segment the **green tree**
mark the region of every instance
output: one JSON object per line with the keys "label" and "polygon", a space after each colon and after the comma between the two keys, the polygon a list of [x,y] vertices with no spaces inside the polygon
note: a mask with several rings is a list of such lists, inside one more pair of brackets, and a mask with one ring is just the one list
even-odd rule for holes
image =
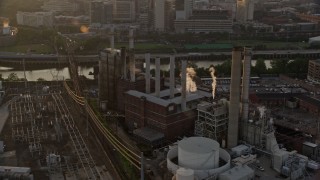
{"label": "green tree", "polygon": [[198,77],[209,77],[210,75],[209,69],[207,68],[202,67],[195,69],[195,70]]}
{"label": "green tree", "polygon": [[8,76],[7,81],[19,81],[19,78],[16,73],[10,73]]}
{"label": "green tree", "polygon": [[252,69],[252,73],[250,74],[260,75],[258,74],[263,74],[267,73],[267,69],[266,67],[265,60],[263,59],[258,59],[256,62],[255,66],[250,69]]}
{"label": "green tree", "polygon": [[43,78],[38,78],[37,81],[47,81]]}
{"label": "green tree", "polygon": [[287,69],[286,69],[289,62],[289,60],[287,59],[281,59],[277,60],[271,60],[271,64],[270,62],[272,68],[273,69],[271,69],[273,73],[279,74],[283,73],[287,73]]}
{"label": "green tree", "polygon": [[231,76],[231,65],[232,63],[230,59],[228,60],[227,60],[221,64],[215,66],[216,73],[220,76],[229,76],[227,77]]}
{"label": "green tree", "polygon": [[193,61],[189,61],[188,63],[188,67],[190,67],[196,69],[198,68],[197,64]]}
{"label": "green tree", "polygon": [[308,65],[309,61],[304,59],[298,59],[290,61],[289,60],[287,67],[287,72],[290,73],[296,74],[296,76],[298,76],[302,74],[306,74],[308,71]]}
{"label": "green tree", "polygon": [[96,49],[97,47],[97,46],[100,42],[100,38],[96,37],[94,38],[89,39],[84,42],[84,50],[90,50],[88,51],[93,50],[98,50]]}

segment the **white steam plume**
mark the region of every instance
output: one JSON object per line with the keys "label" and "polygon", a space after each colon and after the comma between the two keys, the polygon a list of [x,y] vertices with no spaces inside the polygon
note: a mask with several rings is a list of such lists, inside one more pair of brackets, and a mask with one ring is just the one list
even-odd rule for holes
{"label": "white steam plume", "polygon": [[265,114],[266,108],[263,106],[262,106],[258,107],[258,108],[260,116],[261,120]]}
{"label": "white steam plume", "polygon": [[209,70],[212,78],[212,92],[213,100],[215,97],[216,83],[216,79],[214,66],[213,68],[212,66]]}
{"label": "white steam plume", "polygon": [[[4,28],[9,27],[9,20],[8,19],[4,19],[3,22],[3,26]],[[0,18],[0,20],[1,20],[1,19]]]}
{"label": "white steam plume", "polygon": [[187,68],[186,71],[186,91],[189,92],[193,92],[197,91],[197,87],[195,82],[193,81],[193,77],[196,76],[196,73],[193,68]]}

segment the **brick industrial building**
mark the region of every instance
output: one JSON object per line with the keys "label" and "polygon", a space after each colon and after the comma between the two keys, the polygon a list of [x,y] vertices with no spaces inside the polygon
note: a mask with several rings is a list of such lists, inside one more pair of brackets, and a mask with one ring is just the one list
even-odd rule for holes
{"label": "brick industrial building", "polygon": [[[187,67],[187,62],[183,60],[181,70],[181,78],[174,78],[174,72],[175,68],[170,68],[170,78],[169,89],[165,89],[164,84],[164,78],[160,76],[160,58],[152,58],[155,62],[155,77],[151,77],[150,68],[150,54],[146,58],[146,69],[138,68],[134,59],[134,53],[131,48],[128,52],[123,48],[119,51],[111,48],[101,51],[100,55],[99,72],[99,97],[100,103],[106,103],[104,107],[116,110],[125,114],[125,121],[128,128],[140,141],[143,140],[154,145],[160,140],[165,138],[171,140],[184,135],[189,132],[193,133],[194,122],[196,118],[196,112],[197,104],[203,99],[212,97],[211,93],[205,92],[200,90],[193,92],[186,90],[188,80],[186,71]],[[170,67],[174,67],[175,60],[172,55],[170,58]],[[181,85],[176,85],[176,81],[181,80]]]}
{"label": "brick industrial building", "polygon": [[308,74],[308,80],[315,82],[320,83],[320,60],[311,60],[309,61]]}
{"label": "brick industrial building", "polygon": [[[187,74],[182,66],[181,88],[177,88],[175,84],[175,78],[171,75],[170,78],[169,89],[164,89],[163,82],[157,72],[160,72],[160,64],[158,63],[161,59],[156,59],[156,76],[154,80],[154,93],[150,85],[151,79],[146,70],[145,79],[145,84],[148,88],[144,91],[130,90],[125,93],[125,120],[128,127],[139,140],[144,140],[153,145],[160,140],[154,137],[165,138],[171,140],[189,133],[192,134],[196,117],[196,112],[197,104],[202,100],[212,97],[213,94],[199,90],[192,92],[186,92],[186,85],[184,85],[183,74]],[[170,68],[172,75],[174,71],[174,68]],[[174,59],[171,59],[171,64],[174,63]],[[150,66],[147,60],[146,67]],[[186,62],[181,63],[186,66]],[[152,131],[152,133],[147,133],[147,131]]]}
{"label": "brick industrial building", "polygon": [[299,108],[316,116],[320,117],[320,100],[312,97],[303,95],[304,96],[300,96],[297,98],[299,101]]}

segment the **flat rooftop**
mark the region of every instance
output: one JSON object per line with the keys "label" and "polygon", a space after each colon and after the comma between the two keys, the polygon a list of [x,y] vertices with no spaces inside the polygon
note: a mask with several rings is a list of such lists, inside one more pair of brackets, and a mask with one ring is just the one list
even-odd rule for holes
{"label": "flat rooftop", "polygon": [[150,142],[152,142],[163,139],[164,138],[164,134],[148,127],[141,127],[143,128],[135,129],[133,132],[133,134]]}
{"label": "flat rooftop", "polygon": [[[161,97],[169,96],[169,89],[165,89],[167,90],[160,91],[160,97],[156,97],[155,94],[156,93],[149,94],[141,92],[134,90],[130,90],[126,92],[128,94],[139,98],[144,97],[149,101],[162,106],[166,106],[165,107],[173,103],[178,104],[176,105],[181,104],[181,96],[175,97],[171,99],[162,99]],[[212,93],[205,92],[205,91],[198,90],[195,92],[186,94],[186,102],[188,102],[192,101],[206,97],[212,97]],[[176,88],[175,91],[175,93],[180,93],[180,90]]]}

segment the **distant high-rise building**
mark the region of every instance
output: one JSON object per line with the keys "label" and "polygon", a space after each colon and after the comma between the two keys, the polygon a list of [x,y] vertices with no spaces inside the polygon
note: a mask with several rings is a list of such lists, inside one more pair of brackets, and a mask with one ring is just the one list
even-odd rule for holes
{"label": "distant high-rise building", "polygon": [[175,10],[175,0],[166,0],[165,5],[165,26],[166,31],[172,31],[174,28],[175,13],[174,8]]}
{"label": "distant high-rise building", "polygon": [[132,22],[136,20],[136,12],[135,7],[136,3],[135,0],[114,0],[114,5],[113,3],[114,9],[113,7],[114,13],[114,17],[113,15],[115,21],[126,22]]}
{"label": "distant high-rise building", "polygon": [[155,30],[160,31],[165,31],[172,30],[173,26],[174,16],[174,1],[172,0],[156,0],[155,3],[155,9],[154,18],[155,26]]}
{"label": "distant high-rise building", "polygon": [[138,21],[140,25],[140,30],[144,31],[148,31],[150,27],[149,26],[149,18],[148,13],[140,13],[140,15],[138,19]]}
{"label": "distant high-rise building", "polygon": [[193,0],[176,0],[175,6],[176,12],[176,19],[179,20],[183,20],[187,19],[192,15],[193,5]]}
{"label": "distant high-rise building", "polygon": [[41,7],[43,11],[60,12],[71,14],[72,14],[76,13],[79,9],[79,4],[73,1],[73,2],[66,0],[47,0],[49,1],[44,1],[44,3],[42,7]]}
{"label": "distant high-rise building", "polygon": [[111,23],[113,19],[113,4],[105,2],[99,1],[92,1],[90,4],[90,23],[98,23],[102,24]]}
{"label": "distant high-rise building", "polygon": [[237,0],[236,20],[238,22],[244,22],[251,21],[253,20],[254,8],[254,0]]}
{"label": "distant high-rise building", "polygon": [[308,77],[307,75],[308,80],[318,83],[320,83],[320,60],[311,60],[309,61],[308,72]]}
{"label": "distant high-rise building", "polygon": [[155,0],[155,11],[154,20],[155,18],[154,22],[155,24],[154,26],[156,31],[164,31],[165,29],[165,0]]}
{"label": "distant high-rise building", "polygon": [[53,13],[51,12],[22,12],[18,11],[16,15],[18,25],[24,25],[34,27],[52,27],[53,25]]}
{"label": "distant high-rise building", "polygon": [[225,10],[193,10],[192,14],[193,15],[188,18],[190,19],[175,19],[174,24],[175,32],[180,33],[190,32],[197,33],[221,32],[232,32],[232,27],[233,23],[232,20],[228,14],[229,13]]}

